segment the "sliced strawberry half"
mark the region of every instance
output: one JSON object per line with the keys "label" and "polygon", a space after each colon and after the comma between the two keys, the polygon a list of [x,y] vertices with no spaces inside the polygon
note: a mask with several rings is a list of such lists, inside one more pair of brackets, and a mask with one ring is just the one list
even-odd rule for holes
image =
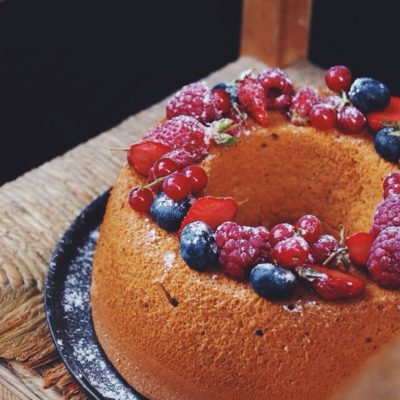
{"label": "sliced strawberry half", "polygon": [[130,145],[128,152],[128,163],[134,168],[136,172],[147,177],[150,170],[156,161],[157,161],[165,154],[171,151],[172,147],[163,143],[155,141],[144,141]]}
{"label": "sliced strawberry half", "polygon": [[235,200],[231,198],[214,197],[210,196],[206,196],[197,199],[192,205],[182,222],[179,233],[183,230],[184,227],[190,223],[197,221],[202,221],[209,225],[214,230],[225,221],[234,221],[238,211],[238,206]]}
{"label": "sliced strawberry half", "polygon": [[348,249],[349,256],[352,263],[357,266],[362,267],[366,267],[369,258],[372,245],[374,237],[371,233],[367,232],[359,232],[349,236],[345,239],[345,243]]}
{"label": "sliced strawberry half", "polygon": [[382,111],[369,113],[367,116],[367,120],[370,127],[374,132],[377,132],[386,126],[395,126],[395,127],[400,125],[400,97],[391,97],[389,105]]}
{"label": "sliced strawberry half", "polygon": [[365,281],[353,275],[337,270],[335,270],[317,265],[313,265],[309,267],[306,266],[298,268],[296,270],[300,276],[310,282],[313,288],[322,299],[327,300],[335,300],[351,298],[358,296],[365,290]]}

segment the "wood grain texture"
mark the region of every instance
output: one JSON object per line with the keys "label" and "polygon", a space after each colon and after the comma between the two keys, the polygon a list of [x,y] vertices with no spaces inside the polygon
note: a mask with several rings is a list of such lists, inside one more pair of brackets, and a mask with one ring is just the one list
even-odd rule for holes
{"label": "wood grain texture", "polygon": [[312,0],[243,0],[241,54],[253,56],[261,60],[270,65],[277,66],[284,66],[307,58],[308,51],[309,31],[312,4]]}

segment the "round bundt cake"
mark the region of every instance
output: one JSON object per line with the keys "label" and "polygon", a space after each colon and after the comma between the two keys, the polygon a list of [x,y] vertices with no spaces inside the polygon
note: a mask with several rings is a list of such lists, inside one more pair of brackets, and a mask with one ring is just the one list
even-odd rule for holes
{"label": "round bundt cake", "polygon": [[[120,172],[109,199],[94,257],[91,296],[93,322],[99,340],[108,358],[129,384],[151,400],[230,400],[325,399],[361,366],[370,355],[400,331],[400,293],[381,286],[366,276],[365,269],[351,266],[349,275],[366,283],[358,295],[331,301],[313,290],[313,278],[306,284],[298,284],[292,293],[280,300],[262,297],[251,288],[248,279],[251,268],[247,265],[244,279],[239,280],[214,264],[201,271],[189,267],[181,255],[179,236],[185,231],[170,232],[157,224],[153,214],[134,211],[127,199],[131,189],[145,184],[139,160],[131,160]],[[246,118],[242,131],[211,137],[205,154],[198,143],[190,150],[195,162],[207,172],[208,182],[200,197],[235,199],[239,210],[235,220],[238,225],[271,227],[282,222],[293,223],[304,214],[315,215],[323,222],[325,233],[339,236],[341,223],[349,233],[370,232],[376,206],[382,199],[382,180],[397,168],[383,159],[374,149],[374,139],[367,130],[344,134],[337,129],[317,130],[307,122],[299,127],[287,121],[288,117],[274,106],[264,106],[268,121],[263,120],[239,93],[240,113],[246,112],[253,118]],[[223,103],[213,111],[199,113],[198,123],[211,126],[210,121],[225,117],[228,110]],[[348,275],[348,253],[336,251],[343,259],[327,267]],[[176,118],[176,109],[182,108],[177,95],[167,109],[168,120]],[[151,187],[158,191],[162,178],[152,176],[146,166]],[[301,271],[291,268],[295,280],[302,280]],[[274,264],[269,252],[261,262]],[[154,140],[154,136],[146,134],[145,139]],[[158,156],[148,164],[153,165]],[[229,146],[217,146],[228,142]]]}

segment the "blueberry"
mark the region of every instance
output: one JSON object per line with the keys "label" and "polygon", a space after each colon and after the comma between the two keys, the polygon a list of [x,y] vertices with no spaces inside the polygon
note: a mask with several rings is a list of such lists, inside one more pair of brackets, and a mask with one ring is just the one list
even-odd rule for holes
{"label": "blueberry", "polygon": [[296,276],[290,271],[281,267],[276,266],[272,264],[266,263],[256,265],[252,270],[250,276],[251,283],[254,290],[258,295],[271,300],[281,300],[290,297],[293,293],[296,286]]}
{"label": "blueberry", "polygon": [[354,81],[349,92],[349,98],[354,106],[364,113],[368,113],[373,111],[377,111],[385,108],[389,104],[390,98],[390,91],[386,85],[374,79],[365,77],[363,78],[359,78]]}
{"label": "blueberry", "polygon": [[393,163],[398,163],[400,158],[400,130],[396,129],[392,127],[385,127],[378,132],[375,137],[374,142],[375,148],[378,154],[384,159]]}
{"label": "blueberry", "polygon": [[218,263],[218,253],[213,232],[211,228],[205,223],[201,221],[196,221],[185,226],[181,234],[180,241],[180,248],[181,256],[189,267],[196,270],[202,271]]}
{"label": "blueberry", "polygon": [[234,102],[237,104],[238,104],[237,85],[233,83],[227,82],[220,82],[213,87],[212,90],[221,89],[225,90],[229,95],[232,102]]}
{"label": "blueberry", "polygon": [[151,214],[157,224],[162,228],[168,231],[176,231],[180,228],[181,223],[184,218],[190,207],[191,203],[189,198],[184,199],[178,202],[170,199],[163,191],[154,198],[154,199],[150,209]]}

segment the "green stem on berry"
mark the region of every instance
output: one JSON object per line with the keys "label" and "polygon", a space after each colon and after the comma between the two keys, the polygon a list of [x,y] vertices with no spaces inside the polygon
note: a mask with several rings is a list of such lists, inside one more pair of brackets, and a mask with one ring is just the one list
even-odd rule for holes
{"label": "green stem on berry", "polygon": [[141,189],[149,188],[164,180],[164,179],[169,175],[157,178],[153,181],[140,186],[140,190]]}
{"label": "green stem on berry", "polygon": [[304,266],[296,268],[296,272],[298,273],[300,277],[309,281],[312,281],[316,279],[327,279],[328,277],[327,275],[310,267],[306,266]]}
{"label": "green stem on berry", "polygon": [[123,148],[111,148],[110,151],[115,152],[125,152],[129,151],[129,149]]}

